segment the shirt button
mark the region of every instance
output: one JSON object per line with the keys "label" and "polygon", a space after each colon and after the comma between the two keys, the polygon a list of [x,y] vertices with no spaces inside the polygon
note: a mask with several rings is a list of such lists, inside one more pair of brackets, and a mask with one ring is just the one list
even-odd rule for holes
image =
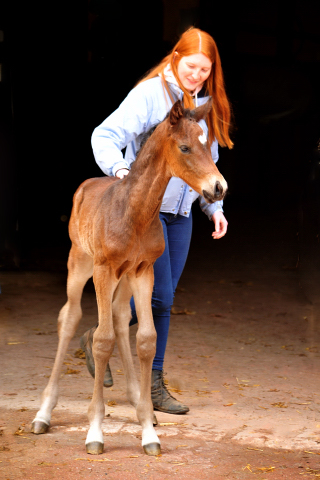
{"label": "shirt button", "polygon": [[187,215],[187,212],[185,210],[184,214]]}
{"label": "shirt button", "polygon": [[176,210],[172,209],[173,212]]}
{"label": "shirt button", "polygon": [[192,189],[190,187],[189,192],[192,192]]}

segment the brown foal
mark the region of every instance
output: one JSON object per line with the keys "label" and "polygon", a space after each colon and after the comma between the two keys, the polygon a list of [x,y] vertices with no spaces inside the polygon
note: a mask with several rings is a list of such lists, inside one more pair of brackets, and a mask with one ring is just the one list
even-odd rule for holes
{"label": "brown foal", "polygon": [[[211,98],[207,103],[191,111],[185,110],[179,101],[175,103],[165,120],[158,125],[139,153],[128,176],[120,180],[109,176],[86,180],[76,191],[69,226],[69,232],[72,243],[68,261],[67,302],[60,311],[58,322],[59,344],[50,380],[42,395],[41,407],[32,423],[32,431],[36,434],[45,433],[49,428],[52,411],[58,401],[58,382],[63,361],[70,341],[75,333],[82,315],[80,302],[84,286],[92,274],[97,297],[99,324],[93,339],[93,354],[95,362],[95,376],[93,396],[88,411],[90,426],[86,440],[86,453],[99,454],[103,452],[103,435],[101,426],[105,415],[105,407],[103,399],[103,383],[106,366],[117,342],[127,381],[127,394],[129,402],[136,408],[137,416],[142,427],[142,446],[148,455],[160,455],[160,442],[153,426],[153,407],[151,399],[151,374],[156,345],[156,333],[153,322],[151,303],[153,284],[153,264],[162,253],[165,247],[159,212],[165,190],[172,175],[181,178],[210,203],[222,199],[226,193],[227,185],[212,159],[209,146],[202,129],[197,122],[206,117],[212,106]],[[129,322],[131,317],[130,300],[133,293],[139,323],[136,337],[141,376],[140,387],[135,373],[129,343]]]}

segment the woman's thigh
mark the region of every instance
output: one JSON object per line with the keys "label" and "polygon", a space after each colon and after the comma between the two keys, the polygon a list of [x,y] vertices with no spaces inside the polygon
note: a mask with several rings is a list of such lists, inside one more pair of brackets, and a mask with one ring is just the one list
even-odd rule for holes
{"label": "woman's thigh", "polygon": [[174,293],[186,263],[190,245],[192,232],[192,217],[190,213],[190,217],[185,217],[178,215],[175,217],[173,221],[168,224],[167,231],[170,261],[172,284],[173,292]]}
{"label": "woman's thigh", "polygon": [[154,308],[164,309],[165,310],[171,307],[173,300],[175,290],[186,262],[190,244],[192,228],[192,218],[183,217],[178,215],[174,216],[170,214],[164,214],[160,213],[160,218],[163,226],[163,230],[165,241],[165,249],[163,255],[156,260],[154,267],[154,285],[152,303]]}

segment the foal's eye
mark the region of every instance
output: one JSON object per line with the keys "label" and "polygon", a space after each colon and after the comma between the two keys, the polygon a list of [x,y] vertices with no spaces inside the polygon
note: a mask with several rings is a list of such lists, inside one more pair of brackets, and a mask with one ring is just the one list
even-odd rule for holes
{"label": "foal's eye", "polygon": [[179,146],[179,147],[183,154],[184,153],[190,153],[191,149],[187,146],[186,145],[183,145]]}

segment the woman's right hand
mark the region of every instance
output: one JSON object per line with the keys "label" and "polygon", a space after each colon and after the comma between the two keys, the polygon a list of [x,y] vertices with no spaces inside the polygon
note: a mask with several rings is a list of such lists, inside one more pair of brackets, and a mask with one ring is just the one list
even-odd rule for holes
{"label": "woman's right hand", "polygon": [[128,175],[129,174],[129,170],[127,169],[120,169],[116,172],[115,176],[120,179],[121,179]]}

